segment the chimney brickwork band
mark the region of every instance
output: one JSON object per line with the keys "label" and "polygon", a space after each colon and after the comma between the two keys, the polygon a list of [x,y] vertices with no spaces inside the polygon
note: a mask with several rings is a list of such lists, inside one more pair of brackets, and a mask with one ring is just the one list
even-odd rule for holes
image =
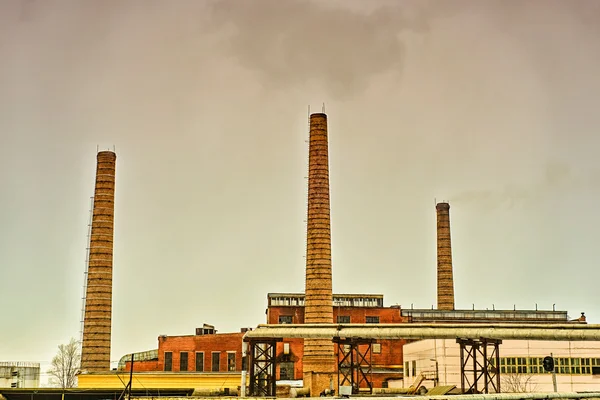
{"label": "chimney brickwork band", "polygon": [[439,203],[436,205],[437,217],[437,308],[440,310],[454,310],[454,298],[453,275],[450,226],[450,218],[449,213],[450,205],[447,203]]}
{"label": "chimney brickwork band", "polygon": [[95,190],[93,205],[92,227],[89,248],[89,259],[85,305],[82,352],[81,359],[81,369],[90,372],[105,372],[110,370],[111,325],[112,297],[113,245],[115,175],[116,169],[116,153],[109,151],[102,151],[97,154],[97,164]]}
{"label": "chimney brickwork band", "polygon": [[[327,124],[327,116],[322,113],[310,115],[309,161],[308,192],[307,233],[305,299],[305,323],[333,323],[331,245],[328,149]],[[325,385],[329,386],[330,374],[335,373],[335,364],[333,344],[330,340],[314,339],[305,339],[303,360],[305,380],[309,380],[309,388],[318,395],[319,386]]]}

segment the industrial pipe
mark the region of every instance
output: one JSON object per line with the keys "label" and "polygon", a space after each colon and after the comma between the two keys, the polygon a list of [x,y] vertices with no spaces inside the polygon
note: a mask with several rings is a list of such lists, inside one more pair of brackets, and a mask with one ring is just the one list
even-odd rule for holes
{"label": "industrial pipe", "polygon": [[514,340],[543,340],[566,341],[600,341],[600,325],[574,324],[529,324],[525,325],[509,324],[410,324],[350,324],[346,325],[328,324],[262,325],[244,335],[244,341],[253,338],[318,338],[323,339],[344,338],[402,339],[449,339],[464,338],[476,339],[480,338]]}

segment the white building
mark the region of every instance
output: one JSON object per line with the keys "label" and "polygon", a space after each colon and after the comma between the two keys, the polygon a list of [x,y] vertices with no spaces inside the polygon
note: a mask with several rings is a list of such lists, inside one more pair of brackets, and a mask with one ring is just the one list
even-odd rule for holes
{"label": "white building", "polygon": [[[600,341],[546,341],[504,340],[499,346],[500,368],[500,386],[502,392],[553,392],[552,374],[542,368],[542,359],[552,353],[555,361],[558,392],[600,391]],[[427,378],[422,385],[430,388],[434,386],[436,377],[439,381],[439,385],[454,385],[461,388],[460,346],[455,340],[443,339],[427,339],[404,345],[404,384],[409,387],[422,372]]]}
{"label": "white building", "polygon": [[0,388],[38,388],[40,381],[40,363],[22,362],[0,362]]}

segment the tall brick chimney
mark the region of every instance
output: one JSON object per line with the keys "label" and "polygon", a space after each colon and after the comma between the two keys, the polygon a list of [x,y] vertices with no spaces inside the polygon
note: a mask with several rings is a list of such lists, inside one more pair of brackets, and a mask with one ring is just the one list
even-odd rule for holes
{"label": "tall brick chimney", "polygon": [[450,205],[445,202],[436,204],[437,218],[437,308],[440,310],[454,310],[454,293],[453,280],[452,257],[451,247],[450,218],[449,213]]}
{"label": "tall brick chimney", "polygon": [[83,334],[81,365],[81,370],[89,372],[103,372],[110,371],[112,291],[113,251],[114,201],[116,160],[116,153],[109,151],[102,151],[97,154],[97,167],[90,243]]}
{"label": "tall brick chimney", "polygon": [[[305,323],[309,324],[320,323],[333,323],[332,284],[329,178],[328,157],[327,117],[325,113],[310,114],[308,194],[306,272],[305,301]],[[309,388],[311,396],[318,396],[324,389],[329,388],[336,370],[336,363],[333,346],[331,340],[313,339],[304,339],[304,347],[303,366],[304,386]]]}

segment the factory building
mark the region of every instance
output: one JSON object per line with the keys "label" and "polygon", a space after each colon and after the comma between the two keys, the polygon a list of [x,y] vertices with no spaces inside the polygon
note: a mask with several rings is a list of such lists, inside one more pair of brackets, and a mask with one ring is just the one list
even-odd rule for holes
{"label": "factory building", "polygon": [[[340,324],[365,323],[399,323],[407,321],[401,314],[400,306],[384,307],[382,294],[333,294],[333,320]],[[372,378],[373,384],[377,387],[385,387],[388,381],[402,379],[402,347],[405,340],[380,340],[372,346],[371,352]],[[279,293],[268,293],[267,324],[305,324],[305,294]],[[295,380],[302,379],[304,354],[303,339],[285,339],[277,345],[276,355],[278,363],[277,380]],[[337,349],[334,349],[334,361],[338,360]]]}
{"label": "factory building", "polygon": [[0,362],[0,388],[38,388],[40,381],[40,363],[22,362]]}
{"label": "factory building", "polygon": [[[385,307],[381,294],[332,294],[331,236],[327,117],[324,113],[309,115],[310,124],[305,281],[305,293],[268,293],[267,298],[267,324],[339,324],[484,323],[543,324],[585,323],[585,315],[571,322],[564,311],[498,310],[455,310],[449,203],[436,203],[437,225],[437,309],[403,309],[399,306]],[[218,333],[211,324],[198,328],[194,335],[159,336],[157,349],[123,356],[116,371],[109,371],[111,309],[112,305],[112,254],[115,168],[116,156],[111,152],[99,152],[97,158],[98,162],[88,269],[82,357],[82,373],[79,377],[79,388],[112,388],[121,386],[123,377],[131,367],[131,357],[136,377],[133,387],[220,389],[232,393],[240,386],[242,374],[242,341],[247,328],[233,333]],[[349,354],[345,346],[369,346],[369,381],[360,381],[356,389],[395,387],[443,385],[461,385],[465,374],[461,358],[464,354],[464,344],[440,339],[412,341],[401,339],[383,339],[355,344],[332,343],[329,338],[284,338],[275,345],[275,379],[281,381],[301,381],[304,390],[315,396],[337,386],[340,357]],[[537,386],[529,390],[547,390],[547,376],[539,371],[539,361],[551,344],[556,350],[556,357],[564,376],[557,379],[562,383],[570,382],[570,388],[596,389],[600,344],[592,342],[582,345],[575,342],[504,341],[501,355],[496,360],[499,372],[508,375],[516,371],[532,371]]]}
{"label": "factory building", "polygon": [[[557,387],[560,392],[596,391],[600,389],[600,342],[594,341],[578,342],[572,341],[512,340],[504,340],[500,346],[499,359],[500,384],[501,392],[553,392],[552,374],[544,370],[542,366],[543,358],[552,354],[555,360]],[[461,387],[461,357],[460,346],[456,340],[442,339],[429,339],[406,344],[403,349],[404,357],[405,385],[410,385],[424,375],[422,385],[430,389],[435,385]]]}

